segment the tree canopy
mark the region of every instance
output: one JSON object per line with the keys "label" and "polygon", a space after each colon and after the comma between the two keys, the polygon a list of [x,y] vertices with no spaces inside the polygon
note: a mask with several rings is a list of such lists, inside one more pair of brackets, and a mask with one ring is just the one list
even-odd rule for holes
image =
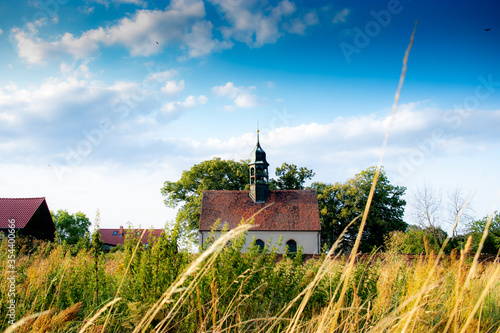
{"label": "tree canopy", "polygon": [[247,161],[236,162],[231,160],[223,160],[217,157],[211,160],[204,161],[183,172],[181,177],[177,182],[165,181],[161,192],[165,199],[164,201],[167,206],[174,208],[181,203],[184,203],[177,213],[176,222],[189,231],[198,230],[201,208],[202,192],[206,190],[244,190],[249,182],[249,169]]}
{"label": "tree canopy", "polygon": [[[500,214],[497,210],[494,214],[492,218],[487,237],[486,238],[481,252],[496,255],[500,250]],[[469,235],[473,237],[472,248],[472,252],[477,251],[479,244],[484,232],[489,216],[487,216],[482,219],[470,222],[468,228],[469,226]]]}
{"label": "tree canopy", "polygon": [[293,164],[283,163],[281,167],[276,167],[276,176],[279,177],[275,180],[271,178],[270,185],[270,189],[275,190],[300,189],[304,189],[304,184],[307,179],[311,179],[315,174],[313,171],[303,167],[298,168],[297,166]]}
{"label": "tree canopy", "polygon": [[84,213],[80,212],[73,214],[69,214],[67,210],[58,210],[56,213],[52,212],[51,213],[59,238],[60,239],[68,244],[77,244],[80,239],[88,235],[91,223],[88,218]]}
{"label": "tree canopy", "polygon": [[[376,169],[375,167],[370,167],[343,183],[328,184],[320,183],[313,183],[311,187],[318,191],[318,202],[322,229],[321,233],[322,243],[331,247],[348,224],[363,213],[368,197]],[[403,220],[404,209],[406,202],[402,198],[406,190],[405,187],[391,185],[383,168],[380,173],[363,234],[360,248],[360,252],[369,252],[374,247],[384,246],[384,237],[392,231],[405,231],[408,225]],[[358,233],[361,218],[358,218],[348,230],[345,235],[341,247],[347,250],[353,246]]]}
{"label": "tree canopy", "polygon": [[[177,181],[166,181],[161,191],[165,198],[164,202],[168,206],[174,208],[182,204],[177,214],[176,221],[178,227],[189,237],[198,229],[201,210],[202,193],[206,190],[249,190],[249,170],[248,161],[234,161],[215,158],[200,163],[183,172],[181,178]],[[363,171],[344,183],[327,184],[321,183],[313,183],[311,188],[317,190],[322,230],[321,235],[322,243],[331,246],[349,223],[363,212],[375,173],[375,166]],[[383,169],[379,177],[364,232],[360,250],[366,252],[370,251],[374,247],[384,246],[384,237],[392,231],[405,231],[408,225],[403,221],[404,208],[406,203],[402,198],[407,188],[390,184],[389,179]],[[304,189],[305,180],[313,178],[314,172],[304,167],[298,167],[293,164],[283,163],[276,171],[277,179],[270,179],[270,189]],[[361,218],[348,229],[342,246],[346,249],[352,247],[357,235]]]}
{"label": "tree canopy", "polygon": [[[439,253],[444,241],[448,235],[444,230],[439,227],[429,227],[423,228],[417,225],[409,225],[406,232],[400,231],[393,231],[386,238],[384,243],[386,251],[392,251],[407,254],[429,254],[432,252],[435,254]],[[445,250],[451,251],[455,244],[450,242]]]}

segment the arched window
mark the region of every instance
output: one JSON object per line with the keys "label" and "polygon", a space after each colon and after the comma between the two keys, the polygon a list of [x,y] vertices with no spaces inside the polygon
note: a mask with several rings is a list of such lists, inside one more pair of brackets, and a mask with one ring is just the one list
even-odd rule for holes
{"label": "arched window", "polygon": [[265,244],[263,240],[259,239],[258,238],[255,242],[255,245],[259,247],[259,252],[262,252],[264,250]]}
{"label": "arched window", "polygon": [[291,253],[296,253],[297,251],[297,243],[293,239],[286,241],[286,245],[288,248],[288,252]]}

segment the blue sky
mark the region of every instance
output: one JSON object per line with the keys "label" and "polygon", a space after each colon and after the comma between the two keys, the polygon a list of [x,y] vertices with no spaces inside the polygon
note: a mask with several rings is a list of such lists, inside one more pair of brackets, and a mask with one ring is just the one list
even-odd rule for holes
{"label": "blue sky", "polygon": [[102,227],[116,227],[127,224],[160,227],[175,217],[175,210],[164,207],[160,191],[164,180],[176,181],[185,169],[214,156],[235,160],[247,159],[254,145],[257,122],[261,130],[261,142],[273,170],[285,161],[315,170],[315,181],[340,182],[377,163],[401,70],[403,56],[416,20],[418,26],[395,122],[383,164],[392,183],[408,187],[408,202],[417,188],[427,182],[445,195],[457,187],[466,193],[477,188],[472,206],[478,219],[500,207],[494,202],[500,187],[497,170],[500,160],[500,38],[499,3],[495,1],[255,1],[233,0],[190,1],[102,0],[75,1],[63,0],[2,1],[0,10],[0,197],[46,196],[50,209],[82,210],[92,219],[99,208]]}

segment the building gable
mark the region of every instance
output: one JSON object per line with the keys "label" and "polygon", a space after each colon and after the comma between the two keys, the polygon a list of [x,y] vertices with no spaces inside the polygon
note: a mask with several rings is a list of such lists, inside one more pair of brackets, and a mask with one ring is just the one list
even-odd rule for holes
{"label": "building gable", "polygon": [[9,220],[15,220],[15,229],[19,229],[22,235],[29,235],[41,239],[54,240],[55,234],[55,226],[51,215],[44,197],[38,198],[0,198],[0,229],[7,229],[9,225]]}

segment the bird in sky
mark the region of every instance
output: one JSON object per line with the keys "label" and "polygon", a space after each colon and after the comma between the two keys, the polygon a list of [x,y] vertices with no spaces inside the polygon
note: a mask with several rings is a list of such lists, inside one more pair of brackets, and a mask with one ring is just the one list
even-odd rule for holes
{"label": "bird in sky", "polygon": [[[156,43],[157,44],[159,44],[157,40]],[[488,30],[489,30],[489,29],[488,28]]]}
{"label": "bird in sky", "polygon": [[484,30],[488,32],[488,31],[492,30],[489,28],[485,28]]}

